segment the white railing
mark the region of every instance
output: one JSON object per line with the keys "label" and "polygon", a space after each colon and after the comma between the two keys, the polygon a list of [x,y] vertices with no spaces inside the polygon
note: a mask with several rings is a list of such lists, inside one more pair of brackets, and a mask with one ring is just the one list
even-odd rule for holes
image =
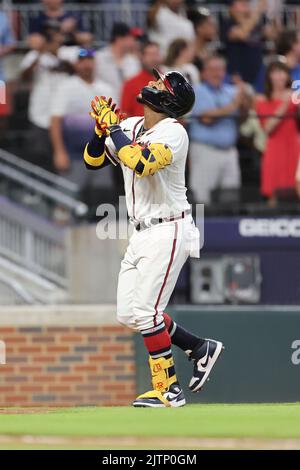
{"label": "white railing", "polygon": [[14,305],[19,304],[38,304],[42,305],[51,304],[59,304],[69,300],[68,293],[68,289],[50,281],[44,277],[40,276],[12,261],[6,257],[0,256],[0,306],[10,304]]}
{"label": "white railing", "polygon": [[[64,178],[52,174],[0,148],[0,257],[13,263],[31,274],[49,281],[65,291],[68,287],[66,232],[67,228],[72,226],[73,222],[84,219],[88,211],[88,205],[77,199],[78,187]],[[59,208],[68,218],[68,226],[55,223],[51,218],[54,208]],[[0,277],[0,302],[1,300],[1,292],[10,294],[12,286],[4,285]]]}
{"label": "white railing", "polygon": [[60,177],[40,168],[36,165],[29,163],[5,150],[0,149],[0,174],[5,182],[13,185],[20,186],[29,193],[33,191],[43,199],[62,206],[76,217],[82,217],[86,215],[88,211],[87,205],[76,198],[76,194],[79,190],[78,186],[64,178]]}
{"label": "white railing", "polygon": [[[81,14],[84,26],[94,34],[95,44],[100,45],[108,41],[110,37],[111,28],[114,22],[124,21],[133,26],[138,26],[145,29],[147,8],[147,3],[134,1],[131,4],[130,0],[124,0],[120,3],[111,2],[95,4],[83,3],[85,4],[66,3],[66,10]],[[24,45],[29,31],[29,25],[30,19],[36,17],[42,9],[41,4],[13,4],[8,0],[4,0],[2,3],[4,7],[11,15],[15,31],[20,45]],[[281,21],[287,28],[300,28],[300,6],[286,5],[280,14],[282,18],[276,18],[277,21]],[[228,15],[228,6],[216,3],[207,5],[218,20],[223,17]],[[207,6],[205,2],[198,1],[199,7]]]}
{"label": "white railing", "polygon": [[36,215],[22,208],[3,197],[0,197],[0,255],[3,256],[35,274],[48,279],[63,287],[67,287],[65,232],[62,227],[58,227]]}
{"label": "white railing", "polygon": [[12,278],[9,278],[0,273],[0,305],[12,305],[35,304],[40,304],[39,300],[34,297],[21,283]]}

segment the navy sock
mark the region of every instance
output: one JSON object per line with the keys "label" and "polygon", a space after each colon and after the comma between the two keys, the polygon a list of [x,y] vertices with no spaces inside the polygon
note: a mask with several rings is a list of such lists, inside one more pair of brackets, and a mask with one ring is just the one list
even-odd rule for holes
{"label": "navy sock", "polygon": [[164,313],[163,316],[170,335],[172,344],[174,344],[184,351],[189,355],[192,350],[197,346],[201,346],[205,341],[205,339],[199,337],[189,332],[179,325],[175,323],[167,313]]}

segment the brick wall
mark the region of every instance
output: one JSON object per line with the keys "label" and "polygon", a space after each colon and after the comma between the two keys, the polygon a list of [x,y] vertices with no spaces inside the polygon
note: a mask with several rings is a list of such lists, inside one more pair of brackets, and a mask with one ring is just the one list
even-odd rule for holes
{"label": "brick wall", "polygon": [[[42,311],[40,324],[34,317],[35,325],[31,320],[27,326],[23,319],[23,325],[0,324],[0,340],[4,341],[6,346],[6,365],[0,365],[0,406],[63,406],[86,405],[128,405],[135,396],[136,390],[133,336],[130,331],[116,324],[107,324],[107,319],[102,325],[94,319],[95,324],[91,324],[91,318],[82,318],[80,323],[89,323],[78,325],[76,321],[74,325],[68,326],[63,324],[61,315],[57,322],[52,318],[50,323],[45,321]],[[70,325],[71,311],[66,322]]]}

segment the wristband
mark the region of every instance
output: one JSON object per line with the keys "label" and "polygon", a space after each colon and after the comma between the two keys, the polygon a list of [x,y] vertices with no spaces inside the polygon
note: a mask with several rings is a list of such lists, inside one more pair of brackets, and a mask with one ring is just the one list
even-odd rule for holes
{"label": "wristband", "polygon": [[130,139],[126,136],[119,125],[113,125],[108,128],[111,138],[118,152],[121,148],[122,148],[127,145],[129,145],[132,143]]}

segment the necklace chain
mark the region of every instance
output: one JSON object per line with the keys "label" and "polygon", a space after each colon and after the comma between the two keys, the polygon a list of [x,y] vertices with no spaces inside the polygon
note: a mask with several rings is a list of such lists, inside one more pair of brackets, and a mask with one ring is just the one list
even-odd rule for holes
{"label": "necklace chain", "polygon": [[145,130],[144,125],[142,125],[137,134],[137,137],[135,138],[138,138],[142,136],[146,131],[146,128]]}

